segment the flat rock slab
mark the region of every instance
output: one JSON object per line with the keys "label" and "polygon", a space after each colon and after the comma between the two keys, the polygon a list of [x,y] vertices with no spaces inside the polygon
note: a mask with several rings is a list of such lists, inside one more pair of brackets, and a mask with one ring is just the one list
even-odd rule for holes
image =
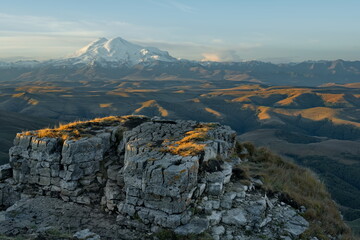
{"label": "flat rock slab", "polygon": [[62,232],[73,235],[81,229],[88,229],[90,233],[97,233],[93,236],[99,235],[103,239],[143,239],[142,233],[130,230],[116,224],[116,217],[105,213],[98,209],[73,203],[63,202],[62,200],[48,197],[34,197],[36,198],[23,199],[5,211],[0,212],[0,235],[11,236],[32,234],[36,233],[42,229],[53,228],[57,229]]}
{"label": "flat rock slab", "polygon": [[246,215],[243,209],[237,208],[226,211],[222,219],[222,221],[223,223],[232,225],[241,226],[246,225],[247,221]]}
{"label": "flat rock slab", "polygon": [[180,235],[199,234],[200,234],[209,228],[209,221],[206,219],[195,217],[187,224],[179,227],[175,229],[175,233],[176,233]]}

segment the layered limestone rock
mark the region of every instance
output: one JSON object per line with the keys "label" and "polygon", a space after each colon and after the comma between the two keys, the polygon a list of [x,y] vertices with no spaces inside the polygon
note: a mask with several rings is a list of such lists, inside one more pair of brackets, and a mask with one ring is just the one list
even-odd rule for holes
{"label": "layered limestone rock", "polygon": [[[100,120],[83,122],[43,133],[37,131],[19,134],[15,137],[14,146],[10,150],[10,165],[0,167],[0,196],[1,204],[5,209],[21,198],[22,205],[14,205],[2,214],[7,221],[12,217],[11,211],[19,210],[23,206],[32,206],[29,199],[45,196],[61,199],[57,204],[80,204],[97,209],[101,206],[121,228],[137,229],[131,236],[135,239],[149,237],[148,233],[160,231],[162,227],[169,229],[180,235],[207,233],[212,235],[214,239],[257,239],[266,236],[270,239],[285,238],[295,239],[308,228],[308,223],[292,208],[281,202],[275,197],[270,199],[253,187],[249,187],[231,180],[233,166],[241,164],[241,160],[234,152],[236,133],[228,127],[215,123],[204,123],[192,121],[174,121],[151,119],[141,116],[126,116],[113,119],[104,123]],[[84,229],[106,236],[103,232],[97,232],[93,224],[82,224],[75,232]],[[20,227],[22,219],[14,217],[13,221],[19,222]],[[8,224],[0,232],[6,232]],[[43,210],[39,218],[47,213]]]}
{"label": "layered limestone rock", "polygon": [[[40,137],[37,132],[23,133],[17,135],[14,141],[14,146],[10,150],[10,164],[13,170],[13,180],[31,193],[39,191],[46,195],[59,196],[66,201],[70,201],[87,204],[100,202],[102,196],[100,193],[106,184],[107,178],[107,167],[111,165],[123,165],[123,155],[116,151],[122,140],[122,133],[130,128],[131,124],[138,125],[150,119],[143,117],[130,118],[125,117],[110,124],[105,124],[100,127],[90,123],[81,130],[86,133],[85,137],[62,139],[62,136],[54,137]],[[53,136],[50,131],[49,136]],[[76,129],[72,131],[80,131]]]}
{"label": "layered limestone rock", "polygon": [[[206,189],[206,181],[199,180],[200,166],[212,159],[227,159],[235,143],[235,132],[228,127],[212,124],[201,124],[191,121],[177,121],[167,122],[147,122],[124,134],[125,148],[125,157],[123,173],[126,193],[126,199],[120,210],[132,216],[136,214],[146,223],[153,222],[161,226],[173,228],[186,223],[190,220],[191,213],[188,208],[190,203],[204,192],[212,189],[211,184]],[[220,184],[224,184],[225,179],[218,179]],[[201,151],[196,152],[200,147]]]}

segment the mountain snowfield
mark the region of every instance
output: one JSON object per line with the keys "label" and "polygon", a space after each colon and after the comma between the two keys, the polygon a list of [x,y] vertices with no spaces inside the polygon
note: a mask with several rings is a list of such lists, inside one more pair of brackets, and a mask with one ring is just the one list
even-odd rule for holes
{"label": "mountain snowfield", "polygon": [[129,42],[119,37],[108,40],[109,39],[104,38],[100,38],[84,47],[79,50],[73,55],[69,58],[76,63],[81,63],[90,64],[94,62],[101,63],[109,62],[116,63],[124,64],[130,66],[132,66],[140,63],[157,61],[172,62],[176,61],[176,58],[171,57],[168,52],[159,50],[158,48],[152,47],[145,47],[135,44]]}
{"label": "mountain snowfield", "polygon": [[92,42],[65,58],[48,60],[46,61],[37,61],[33,60],[10,62],[0,61],[0,68],[12,68],[16,67],[25,68],[33,68],[46,65],[58,66],[75,65],[92,65],[96,64],[105,67],[111,67],[124,66],[131,67],[138,64],[145,63],[150,64],[157,61],[168,62],[174,62],[178,60],[170,55],[167,51],[163,51],[154,47],[146,47],[131,43],[120,37],[109,39],[102,37]]}

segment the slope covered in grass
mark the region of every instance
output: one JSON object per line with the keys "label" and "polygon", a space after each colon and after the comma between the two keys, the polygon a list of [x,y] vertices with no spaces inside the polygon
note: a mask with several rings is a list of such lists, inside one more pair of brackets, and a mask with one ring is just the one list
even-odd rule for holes
{"label": "slope covered in grass", "polygon": [[330,239],[327,235],[336,236],[341,236],[341,239],[351,239],[351,234],[349,229],[345,224],[335,203],[328,192],[324,184],[318,180],[314,173],[307,169],[300,167],[293,163],[285,160],[274,154],[265,148],[256,148],[251,143],[237,144],[237,153],[244,159],[249,160],[239,166],[242,177],[254,178],[258,178],[263,181],[262,189],[268,194],[279,194],[283,201],[298,209],[304,206],[306,210],[303,213],[303,217],[310,223],[310,227],[302,236],[305,240],[312,235],[324,240]]}

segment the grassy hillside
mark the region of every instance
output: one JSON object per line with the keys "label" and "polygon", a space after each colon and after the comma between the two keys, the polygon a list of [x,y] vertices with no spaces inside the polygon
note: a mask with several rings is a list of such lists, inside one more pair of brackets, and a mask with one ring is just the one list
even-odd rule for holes
{"label": "grassy hillside", "polygon": [[229,125],[241,135],[241,141],[251,141],[260,146],[267,146],[282,156],[295,161],[314,170],[324,181],[333,197],[337,202],[342,204],[342,210],[347,220],[352,221],[360,216],[358,196],[360,191],[358,180],[360,148],[360,87],[356,84],[341,85],[333,84],[316,87],[269,86],[262,84],[233,79],[228,81],[192,79],[170,80],[151,80],[141,81],[135,77],[131,79],[124,79],[92,81],[16,82],[0,83],[0,111],[18,113],[22,116],[32,116],[18,121],[19,116],[12,117],[1,113],[2,119],[0,141],[2,160],[7,159],[7,150],[10,146],[15,133],[19,131],[47,127],[48,121],[31,121],[37,118],[54,119],[63,122],[115,115],[143,114],[150,116],[160,116],[171,119],[187,119],[210,122],[218,122]]}
{"label": "grassy hillside", "polygon": [[352,239],[350,230],[343,221],[340,213],[327,190],[325,186],[312,172],[293,163],[285,160],[274,154],[265,148],[256,148],[250,143],[236,144],[237,152],[242,159],[248,159],[245,163],[240,164],[235,176],[243,180],[254,178],[260,179],[265,184],[261,186],[266,193],[270,195],[275,194],[279,195],[282,200],[295,208],[300,209],[302,205],[306,209],[302,214],[305,219],[310,222],[310,227],[306,232],[301,235],[302,239],[307,239],[312,236],[316,236],[318,239],[325,240],[332,239],[328,236],[340,236],[340,239]]}
{"label": "grassy hillside", "polygon": [[[358,236],[360,236],[360,219],[358,219],[356,220],[347,222],[347,224],[351,227],[354,234]],[[360,240],[360,237],[359,238]]]}

